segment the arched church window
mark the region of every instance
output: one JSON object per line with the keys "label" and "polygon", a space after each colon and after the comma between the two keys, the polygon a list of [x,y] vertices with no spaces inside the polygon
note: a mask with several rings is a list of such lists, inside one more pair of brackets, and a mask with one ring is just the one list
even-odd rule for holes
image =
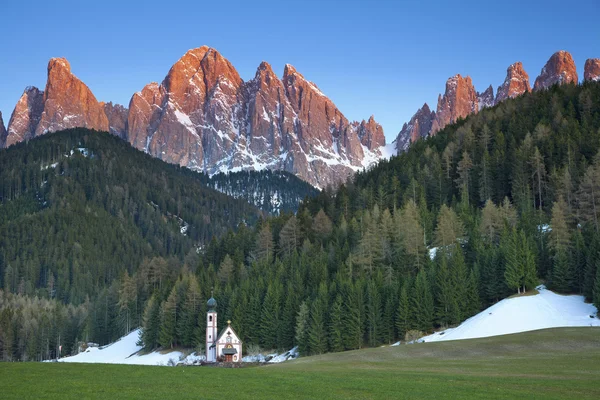
{"label": "arched church window", "polygon": [[212,322],[213,318],[212,316],[209,316],[209,322]]}

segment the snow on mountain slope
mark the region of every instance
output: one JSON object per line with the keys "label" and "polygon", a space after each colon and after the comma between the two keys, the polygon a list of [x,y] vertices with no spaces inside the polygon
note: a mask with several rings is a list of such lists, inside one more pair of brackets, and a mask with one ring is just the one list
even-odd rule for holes
{"label": "snow on mountain slope", "polygon": [[600,326],[600,320],[597,315],[597,310],[594,305],[585,303],[583,296],[573,295],[560,295],[548,290],[543,286],[538,287],[539,294],[506,299],[499,302],[478,314],[468,319],[456,328],[451,328],[420,339],[419,341],[430,342],[478,338],[509,334],[556,327]]}

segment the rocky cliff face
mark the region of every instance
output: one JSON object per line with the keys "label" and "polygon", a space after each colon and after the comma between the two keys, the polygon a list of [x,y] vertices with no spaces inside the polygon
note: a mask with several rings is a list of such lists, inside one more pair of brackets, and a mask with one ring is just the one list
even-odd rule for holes
{"label": "rocky cliff face", "polygon": [[494,99],[493,87],[491,85],[482,93],[477,92],[478,110],[480,110],[487,107],[491,107],[495,104]]}
{"label": "rocky cliff face", "polygon": [[77,127],[86,127],[92,129],[107,131],[109,126],[107,117],[102,104],[98,102],[88,87],[71,73],[69,62],[62,58],[52,58],[48,65],[48,77],[45,92],[33,87],[28,87],[20,98],[10,119],[6,146],[41,135],[47,132]]}
{"label": "rocky cliff face", "polygon": [[48,78],[43,97],[44,108],[38,125],[35,132],[36,137],[46,132],[77,127],[84,127],[97,130],[108,131],[108,120],[102,107],[87,86],[71,73],[70,65],[65,58],[52,58],[48,65]]}
{"label": "rocky cliff face", "polygon": [[446,84],[446,90],[443,96],[439,95],[435,118],[432,124],[431,134],[435,134],[449,124],[454,122],[460,118],[464,118],[470,114],[478,111],[479,107],[477,93],[469,76],[463,77],[459,74],[449,78]]}
{"label": "rocky cliff face", "polygon": [[587,59],[585,64],[584,71],[584,81],[600,81],[600,60],[598,57],[593,59]]}
{"label": "rocky cliff face", "polygon": [[245,83],[231,64],[216,50],[204,46],[187,52],[171,69],[163,82],[159,85],[152,83],[133,96],[130,103],[128,121],[128,139],[134,146],[164,160],[211,174],[219,172],[243,170],[282,169],[291,172],[318,187],[339,183],[353,172],[376,160],[380,154],[378,148],[385,144],[382,127],[372,118],[361,123],[350,123],[331,101],[312,83],[307,80],[290,65],[285,66],[283,79],[279,79],[268,63],[262,62],[253,79]]}
{"label": "rocky cliff face", "polygon": [[9,121],[8,127],[7,138],[5,144],[6,147],[21,141],[33,138],[44,108],[43,101],[43,92],[34,87],[27,87],[17,103]]}
{"label": "rocky cliff face", "polygon": [[[424,133],[423,129],[428,126],[421,121],[427,120],[427,113],[423,116],[423,109],[419,110],[411,119],[411,121],[403,126],[396,139],[396,147],[399,152],[405,151],[413,141],[421,137],[425,137],[436,133],[448,124],[465,117],[484,108],[497,104],[507,99],[516,97],[531,90],[528,76],[521,62],[517,62],[508,67],[505,81],[498,89],[495,100],[493,98],[493,91],[491,86],[482,93],[476,92],[469,77],[464,78],[460,75],[456,75],[447,81],[445,95],[439,95],[438,99],[437,110],[430,129]],[[547,88],[555,84],[578,82],[578,78],[574,61],[569,53],[565,51],[559,51],[552,55],[542,70],[540,76],[536,79],[534,90],[539,90]],[[600,80],[600,59],[590,59],[586,61],[585,74],[585,80]]]}
{"label": "rocky cliff face", "polygon": [[559,51],[554,53],[543,68],[540,74],[536,79],[533,90],[539,90],[546,89],[555,84],[576,83],[578,82],[578,77],[574,61],[570,53],[563,51]]}
{"label": "rocky cliff face", "polygon": [[109,132],[123,139],[127,139],[127,127],[128,109],[118,104],[114,104],[111,102],[106,103],[101,103],[108,121],[109,128]]}
{"label": "rocky cliff face", "polygon": [[498,88],[495,104],[499,103],[509,98],[513,98],[531,90],[528,73],[525,71],[521,62],[516,62],[508,67],[506,77],[503,84]]}
{"label": "rocky cliff face", "polygon": [[426,102],[412,117],[410,121],[404,124],[396,140],[396,148],[397,152],[402,152],[407,150],[412,143],[421,138],[425,138],[429,134],[435,116],[435,112],[430,110],[430,109]]}
{"label": "rocky cliff face", "polygon": [[288,64],[281,79],[275,74],[269,64],[263,61],[253,79],[245,83],[230,62],[214,49],[205,46],[189,51],[174,64],[161,84],[151,83],[132,96],[128,109],[117,104],[98,102],[88,87],[72,74],[69,63],[61,58],[51,59],[48,66],[48,79],[45,91],[28,87],[14,109],[9,125],[8,135],[0,144],[4,146],[49,132],[74,127],[83,127],[110,132],[130,142],[133,146],[163,160],[210,174],[221,172],[244,170],[279,169],[294,173],[315,186],[322,187],[343,181],[352,173],[377,161],[382,155],[380,148],[385,145],[383,130],[373,117],[363,122],[349,122],[337,107],[313,84]]}
{"label": "rocky cliff face", "polygon": [[5,146],[6,139],[7,137],[7,133],[2,116],[2,114],[0,111],[0,148],[6,147]]}

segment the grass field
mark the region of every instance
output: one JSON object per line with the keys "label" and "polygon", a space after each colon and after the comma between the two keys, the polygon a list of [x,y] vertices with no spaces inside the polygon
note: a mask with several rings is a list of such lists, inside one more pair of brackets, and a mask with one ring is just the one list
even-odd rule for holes
{"label": "grass field", "polygon": [[492,338],[370,349],[303,358],[278,365],[235,369],[225,369],[205,367],[159,367],[116,365],[37,363],[0,363],[0,399],[221,399],[225,396],[234,399],[289,399],[315,398],[372,399],[387,398],[426,399],[509,398],[532,399],[600,399],[600,328],[560,328]]}

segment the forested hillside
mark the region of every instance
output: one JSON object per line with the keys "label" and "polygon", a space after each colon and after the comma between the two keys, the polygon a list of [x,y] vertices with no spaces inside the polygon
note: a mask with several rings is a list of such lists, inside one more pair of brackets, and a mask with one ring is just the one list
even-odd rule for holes
{"label": "forested hillside", "polygon": [[560,293],[580,293],[600,304],[600,240],[597,205],[600,179],[600,85],[588,83],[581,86],[566,85],[522,96],[482,111],[439,132],[436,137],[416,143],[408,152],[381,164],[333,192],[325,192],[303,204],[296,216],[284,215],[261,222],[255,230],[244,230],[212,243],[203,254],[198,274],[180,274],[172,288],[155,293],[144,312],[145,346],[195,345],[202,342],[204,301],[213,285],[223,319],[230,319],[247,344],[257,344],[265,348],[288,348],[297,344],[304,355],[386,344],[412,335],[455,324],[504,297],[533,289],[541,282]]}
{"label": "forested hillside", "polygon": [[[197,174],[157,160],[136,150],[112,135],[81,129],[45,135],[41,138],[18,144],[0,152],[0,286],[4,292],[57,300],[57,308],[61,303],[77,305],[91,301],[125,273],[134,273],[144,259],[161,256],[167,261],[165,266],[178,270],[185,263],[196,264],[197,251],[215,236],[222,235],[242,222],[254,223],[260,215],[259,211],[242,200],[237,200],[205,187]],[[27,324],[36,323],[27,318]]]}
{"label": "forested hillside", "polygon": [[291,173],[284,171],[274,171],[266,169],[261,171],[245,171],[217,174],[210,177],[202,174],[202,179],[210,187],[235,198],[241,198],[267,212],[271,214],[279,214],[283,212],[296,212],[301,202],[308,197],[314,197],[320,191]]}
{"label": "forested hillside", "polygon": [[[221,321],[230,320],[246,345],[286,349],[298,344],[303,355],[380,345],[437,328],[453,325],[506,296],[533,289],[540,282],[561,293],[582,293],[590,300],[600,303],[600,238],[597,208],[600,180],[600,83],[587,83],[580,86],[566,85],[524,95],[484,110],[440,131],[435,137],[415,143],[408,152],[384,162],[335,191],[325,191],[304,203],[296,215],[286,214],[259,220],[255,227],[243,226],[214,239],[200,251],[199,259],[190,264],[164,254],[145,257],[86,304],[87,318],[71,335],[70,344],[83,337],[103,344],[142,324],[145,347],[201,346],[204,341],[205,303],[213,287]],[[14,307],[5,307],[4,316],[0,316],[0,334],[26,328]],[[12,342],[2,350],[5,358],[35,358],[38,354]],[[18,206],[23,214],[40,205],[33,199]],[[3,304],[25,302],[16,296]],[[171,211],[187,221],[192,217]],[[75,156],[75,161],[94,157]],[[53,174],[61,178],[62,169]]]}

